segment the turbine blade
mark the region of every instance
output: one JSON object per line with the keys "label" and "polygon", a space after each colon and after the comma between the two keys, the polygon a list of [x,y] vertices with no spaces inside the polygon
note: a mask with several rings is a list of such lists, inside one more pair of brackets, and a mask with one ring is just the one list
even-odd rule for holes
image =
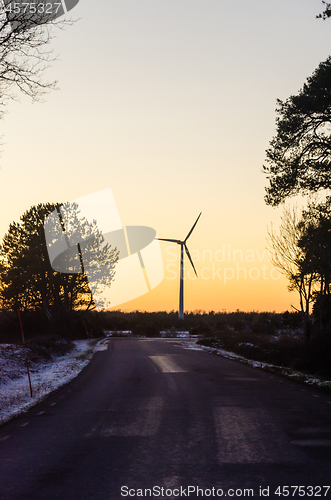
{"label": "turbine blade", "polygon": [[184,244],[186,253],[189,259],[195,273],[198,278],[198,275],[193,262],[187,247],[186,244]]}
{"label": "turbine blade", "polygon": [[171,239],[155,238],[155,239],[163,241],[173,242],[179,244],[183,243],[179,240]]}
{"label": "turbine blade", "polygon": [[201,211],[200,213],[192,227],[185,239],[184,242],[185,243],[193,231],[202,213]]}

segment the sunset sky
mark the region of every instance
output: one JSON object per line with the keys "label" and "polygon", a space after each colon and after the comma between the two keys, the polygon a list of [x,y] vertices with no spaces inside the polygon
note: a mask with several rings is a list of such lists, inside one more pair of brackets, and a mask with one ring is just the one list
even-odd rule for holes
{"label": "sunset sky", "polygon": [[[283,207],[275,209],[265,205],[263,197],[267,180],[261,171],[265,158],[265,151],[275,131],[276,98],[285,99],[298,91],[317,66],[331,54],[331,20],[315,19],[324,8],[320,0],[227,0],[123,0],[94,2],[83,0],[70,13],[78,21],[64,31],[56,30],[52,47],[59,56],[45,74],[48,80],[57,79],[59,89],[48,94],[43,103],[34,103],[24,97],[9,103],[1,125],[3,152],[0,162],[0,237],[4,235],[10,224],[32,205],[42,202],[65,202],[111,187],[123,225],[143,225],[153,227],[161,238],[184,238],[201,211],[202,215],[188,243],[199,277],[190,272],[185,279],[185,310],[206,310],[285,311],[298,304],[296,294],[287,292],[287,280],[271,267],[266,249],[267,227],[273,222],[277,227]],[[178,306],[179,270],[179,246],[161,242],[165,274],[163,282],[148,294],[121,306],[121,310],[176,310]]]}

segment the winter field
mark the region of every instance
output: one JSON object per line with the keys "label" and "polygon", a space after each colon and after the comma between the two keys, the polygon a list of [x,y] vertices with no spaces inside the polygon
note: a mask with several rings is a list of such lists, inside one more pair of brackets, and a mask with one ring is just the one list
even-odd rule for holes
{"label": "winter field", "polygon": [[53,356],[51,360],[47,361],[38,359],[29,361],[29,366],[31,379],[32,391],[33,396],[31,397],[25,358],[25,353],[23,347],[15,344],[0,344],[0,425],[17,415],[23,412],[44,398],[51,392],[72,380],[89,363],[94,351],[99,348],[87,340],[74,341],[74,347],[72,351],[62,356]]}

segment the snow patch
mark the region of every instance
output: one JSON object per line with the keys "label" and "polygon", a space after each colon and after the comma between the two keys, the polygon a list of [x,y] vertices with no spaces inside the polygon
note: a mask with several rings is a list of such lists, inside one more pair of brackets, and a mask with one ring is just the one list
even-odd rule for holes
{"label": "snow patch", "polygon": [[89,362],[95,349],[89,340],[74,341],[75,346],[73,350],[64,356],[54,357],[52,361],[48,362],[42,361],[29,363],[33,396],[31,398],[25,362],[25,353],[22,347],[10,344],[0,344],[0,425],[17,415],[27,410],[38,402],[43,399],[51,392],[72,380]]}
{"label": "snow patch", "polygon": [[178,342],[178,344],[188,349],[201,350],[213,353],[217,355],[220,355],[225,358],[239,361],[257,368],[265,369],[270,372],[279,374],[295,380],[300,381],[312,386],[331,389],[331,381],[320,379],[304,373],[292,370],[289,368],[273,365],[263,362],[251,360],[235,353],[218,348],[204,346],[196,344],[196,340],[192,342]]}

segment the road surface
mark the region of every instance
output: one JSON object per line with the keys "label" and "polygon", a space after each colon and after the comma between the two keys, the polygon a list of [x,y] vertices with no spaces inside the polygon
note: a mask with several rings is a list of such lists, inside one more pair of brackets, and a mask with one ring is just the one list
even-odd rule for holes
{"label": "road surface", "polygon": [[331,396],[309,387],[240,363],[178,345],[176,340],[125,339],[113,338],[95,354],[90,363],[76,379],[21,416],[0,427],[0,500],[119,500],[125,498],[285,498],[288,492],[290,498],[331,498],[331,491],[326,488],[331,482]]}

